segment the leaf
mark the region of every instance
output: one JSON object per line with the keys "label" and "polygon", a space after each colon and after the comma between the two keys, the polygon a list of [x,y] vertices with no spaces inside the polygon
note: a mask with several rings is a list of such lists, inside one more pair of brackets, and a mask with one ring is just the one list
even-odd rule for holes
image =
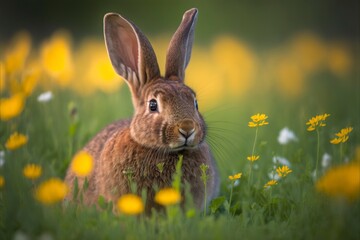
{"label": "leaf", "polygon": [[78,197],[79,191],[78,181],[77,177],[75,177],[74,184],[73,196],[73,200],[76,201]]}
{"label": "leaf", "polygon": [[83,190],[84,192],[87,191],[87,190],[89,186],[89,182],[87,177],[86,177],[83,184]]}
{"label": "leaf", "polygon": [[173,188],[177,190],[178,191],[180,191],[181,180],[182,172],[181,168],[182,168],[183,155],[179,154],[179,159],[176,165],[176,170],[174,176],[173,182],[172,184]]}
{"label": "leaf", "polygon": [[106,201],[105,202],[105,198],[101,195],[98,197],[98,201],[97,201],[100,208],[102,209],[106,209],[108,205]]}
{"label": "leaf", "polygon": [[210,209],[212,214],[216,213],[217,210],[223,205],[226,200],[227,199],[223,196],[219,197],[218,197],[212,200],[210,204]]}

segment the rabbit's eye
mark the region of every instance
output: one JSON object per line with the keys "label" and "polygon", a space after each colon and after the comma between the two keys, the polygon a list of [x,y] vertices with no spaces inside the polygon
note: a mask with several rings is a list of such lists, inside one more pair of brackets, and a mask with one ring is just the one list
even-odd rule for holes
{"label": "rabbit's eye", "polygon": [[151,99],[149,102],[149,108],[151,112],[156,112],[158,109],[157,101],[155,99]]}
{"label": "rabbit's eye", "polygon": [[194,104],[197,111],[198,109],[198,103],[196,99],[194,99]]}

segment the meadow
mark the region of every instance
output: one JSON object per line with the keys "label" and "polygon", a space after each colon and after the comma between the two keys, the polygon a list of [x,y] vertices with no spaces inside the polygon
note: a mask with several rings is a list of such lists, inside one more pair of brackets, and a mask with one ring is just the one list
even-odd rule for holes
{"label": "meadow", "polygon": [[[312,31],[298,32],[278,46],[257,50],[237,37],[227,34],[220,35],[207,44],[195,44],[185,81],[197,92],[200,111],[204,116],[208,125],[208,141],[215,156],[221,176],[221,190],[218,198],[209,203],[204,211],[197,210],[189,203],[181,210],[178,200],[171,201],[171,196],[164,194],[166,211],[147,216],[142,213],[143,198],[136,198],[140,207],[132,211],[133,203],[109,203],[99,198],[99,209],[62,201],[68,188],[62,181],[73,157],[101,128],[118,119],[131,117],[133,110],[129,91],[124,81],[115,74],[108,59],[102,39],[89,37],[79,42],[73,41],[71,33],[61,30],[37,44],[33,43],[31,33],[19,32],[8,42],[2,43],[0,61],[0,239],[238,239],[360,239],[360,144],[359,51],[352,39],[326,39]],[[168,36],[155,36],[150,39],[158,56],[160,67],[164,67],[164,60]],[[113,213],[113,204],[117,212]]]}

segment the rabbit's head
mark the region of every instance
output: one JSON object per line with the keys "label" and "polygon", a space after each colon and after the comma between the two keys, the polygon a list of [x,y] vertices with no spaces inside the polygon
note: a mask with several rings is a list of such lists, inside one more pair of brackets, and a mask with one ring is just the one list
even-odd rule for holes
{"label": "rabbit's head", "polygon": [[104,23],[105,41],[112,64],[116,72],[125,79],[131,90],[135,113],[130,128],[131,137],[140,144],[148,147],[174,151],[191,148],[196,148],[205,138],[205,123],[198,110],[195,92],[184,84],[185,69],[189,62],[194,38],[194,31],[198,13],[196,8],[185,12],[181,23],[171,40],[166,57],[165,77],[161,76],[154,50],[148,40],[136,25],[117,14],[111,13],[104,16]]}

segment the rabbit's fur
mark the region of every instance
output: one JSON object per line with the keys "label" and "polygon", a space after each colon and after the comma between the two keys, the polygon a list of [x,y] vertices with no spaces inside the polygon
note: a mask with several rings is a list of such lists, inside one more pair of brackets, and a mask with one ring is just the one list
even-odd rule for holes
{"label": "rabbit's fur", "polygon": [[[113,66],[117,73],[125,79],[131,90],[133,103],[135,110],[133,118],[128,120],[121,120],[108,126],[95,136],[83,149],[94,158],[94,168],[88,179],[88,188],[83,194],[84,202],[88,204],[95,204],[100,194],[107,200],[115,202],[121,195],[130,192],[129,179],[136,184],[139,195],[143,189],[147,192],[146,210],[150,211],[152,207],[156,207],[154,200],[155,190],[171,186],[176,164],[179,158],[179,154],[183,155],[182,174],[182,182],[189,184],[191,193],[195,204],[199,209],[203,208],[205,191],[201,176],[200,164],[208,164],[207,201],[217,195],[219,187],[219,180],[216,165],[208,145],[205,141],[206,127],[204,120],[197,109],[196,97],[194,91],[184,84],[185,70],[190,58],[195,26],[198,13],[197,9],[191,9],[184,13],[182,22],[171,40],[167,55],[165,77],[161,77],[155,54],[148,40],[135,25],[118,14],[112,13],[106,14],[104,18],[104,29],[106,46]],[[73,187],[76,176],[69,167],[65,180],[71,188]],[[158,169],[158,163],[163,163],[163,172]],[[81,188],[84,180],[79,177],[78,182]],[[72,199],[72,189],[67,199]]]}

